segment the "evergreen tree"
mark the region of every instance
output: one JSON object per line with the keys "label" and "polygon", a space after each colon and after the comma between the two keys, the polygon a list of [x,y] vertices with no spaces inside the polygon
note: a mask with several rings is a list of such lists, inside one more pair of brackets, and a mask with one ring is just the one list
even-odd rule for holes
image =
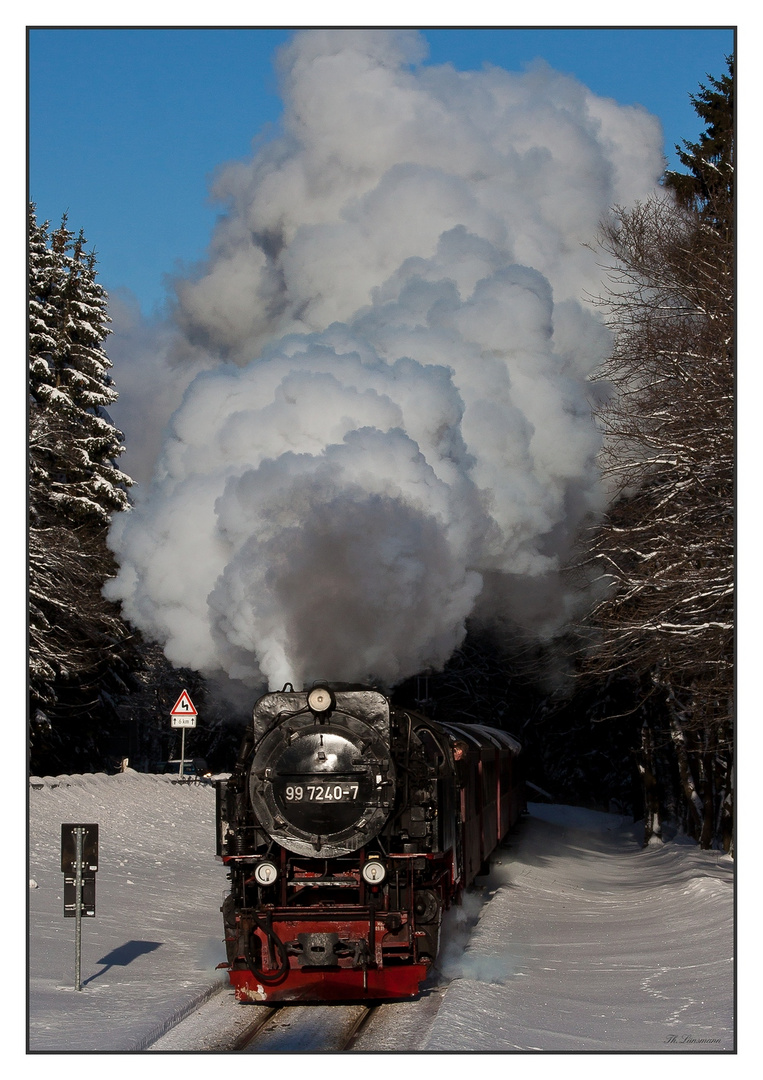
{"label": "evergreen tree", "polygon": [[109,332],[106,296],[96,277],[94,253],[86,253],[83,233],[76,237],[68,229],[65,215],[61,225],[51,236],[51,250],[39,250],[43,238],[38,229],[31,232],[34,249],[30,251],[30,404],[33,426],[40,436],[43,427],[47,436],[36,440],[33,468],[47,473],[48,495],[65,521],[75,525],[90,519],[107,526],[112,511],[127,508],[131,479],[114,464],[123,450],[121,433],[115,428],[106,410],[117,398],[110,374],[111,363],[102,346]]}
{"label": "evergreen tree", "polygon": [[51,248],[48,221],[38,226],[35,205],[30,203],[28,221],[28,286],[29,308],[29,360],[30,390],[34,396],[37,386],[48,381],[50,376],[49,360],[55,350],[54,312],[50,300],[53,291],[57,259]]}
{"label": "evergreen tree", "polygon": [[107,697],[123,686],[120,675],[126,673],[124,651],[130,636],[115,607],[102,597],[103,584],[114,573],[113,558],[104,540],[112,511],[127,508],[131,479],[116,466],[122,439],[105,410],[117,399],[103,345],[108,333],[107,296],[96,279],[95,255],[86,252],[84,235],[73,236],[64,217],[60,227],[50,235],[48,223],[37,225],[34,205],[29,210],[28,306],[29,310],[29,454],[29,647],[32,760],[83,769],[99,765],[98,733],[106,733]]}
{"label": "evergreen tree", "polygon": [[699,94],[690,96],[695,110],[706,126],[697,144],[684,140],[682,146],[676,145],[676,151],[682,165],[688,172],[667,171],[665,179],[666,186],[674,191],[682,204],[698,212],[704,221],[710,224],[727,238],[731,237],[734,224],[735,144],[734,62],[732,57],[726,57],[727,71],[719,80],[708,75],[710,88],[701,85]]}

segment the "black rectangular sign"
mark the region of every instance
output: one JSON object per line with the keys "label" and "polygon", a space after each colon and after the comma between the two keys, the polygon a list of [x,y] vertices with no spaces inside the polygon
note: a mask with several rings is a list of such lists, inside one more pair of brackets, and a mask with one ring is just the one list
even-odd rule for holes
{"label": "black rectangular sign", "polygon": [[82,874],[93,873],[98,870],[98,824],[61,824],[61,869],[64,874],[74,876],[76,872],[76,842],[75,829],[84,829],[82,851]]}
{"label": "black rectangular sign", "polygon": [[[84,918],[89,917],[95,917],[95,896],[96,892],[95,885],[95,873],[90,873],[81,877],[80,917]],[[76,877],[67,875],[64,879],[64,917],[76,917]]]}

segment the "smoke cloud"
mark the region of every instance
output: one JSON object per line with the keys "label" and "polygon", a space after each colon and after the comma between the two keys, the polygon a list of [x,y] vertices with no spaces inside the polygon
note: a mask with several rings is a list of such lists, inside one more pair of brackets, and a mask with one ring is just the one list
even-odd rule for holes
{"label": "smoke cloud", "polygon": [[175,325],[162,346],[161,388],[188,386],[170,421],[153,475],[131,511],[116,516],[109,539],[121,568],[107,590],[137,627],[163,643],[170,661],[258,686],[320,679],[373,680],[389,686],[422,669],[441,667],[464,639],[467,618],[496,612],[540,636],[557,630],[572,602],[558,586],[558,571],[585,516],[601,509],[605,497],[596,466],[599,436],[590,414],[590,377],[606,354],[610,339],[584,297],[600,290],[600,270],[589,244],[609,207],[647,196],[662,168],[659,123],[643,111],[596,97],[576,81],[542,66],[520,75],[491,67],[475,73],[423,64],[422,40],[415,32],[326,30],[299,33],[280,56],[285,134],[219,172],[212,192],[227,208],[212,238],[208,262],[195,278],[176,282]]}

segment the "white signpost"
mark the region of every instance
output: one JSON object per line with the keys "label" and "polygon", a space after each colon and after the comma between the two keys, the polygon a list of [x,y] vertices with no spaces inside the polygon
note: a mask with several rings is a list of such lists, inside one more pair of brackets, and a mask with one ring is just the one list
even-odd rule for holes
{"label": "white signpost", "polygon": [[171,728],[181,728],[181,745],[180,778],[182,779],[184,775],[185,747],[185,728],[196,728],[197,711],[185,689],[184,689],[171,711]]}

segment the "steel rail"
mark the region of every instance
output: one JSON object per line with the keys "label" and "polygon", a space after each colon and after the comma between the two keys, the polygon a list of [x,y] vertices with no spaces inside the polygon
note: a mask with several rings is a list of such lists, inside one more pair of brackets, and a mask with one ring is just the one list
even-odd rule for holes
{"label": "steel rail", "polygon": [[343,1044],[340,1049],[343,1052],[351,1050],[353,1045],[368,1024],[378,1008],[378,1005],[366,1006],[366,1011],[356,1018],[353,1022]]}
{"label": "steel rail", "polygon": [[[257,1045],[278,1016],[283,1020],[283,1013],[304,1010],[305,1006],[294,1007],[278,1006],[265,1007],[267,1011],[257,1016],[249,1026],[238,1035],[231,1046],[231,1051],[257,1053]],[[379,1005],[362,1006],[360,1014],[351,1016],[348,1026],[338,1039],[336,1045],[331,1048],[334,1053],[348,1051],[368,1024]],[[321,1046],[316,1046],[313,1052],[320,1052]],[[357,1009],[357,1003],[347,1008]]]}
{"label": "steel rail", "polygon": [[236,1038],[231,1047],[231,1051],[243,1051],[247,1050],[255,1039],[271,1022],[276,1015],[283,1011],[284,1006],[261,1006],[265,1011],[256,1017],[252,1023]]}

